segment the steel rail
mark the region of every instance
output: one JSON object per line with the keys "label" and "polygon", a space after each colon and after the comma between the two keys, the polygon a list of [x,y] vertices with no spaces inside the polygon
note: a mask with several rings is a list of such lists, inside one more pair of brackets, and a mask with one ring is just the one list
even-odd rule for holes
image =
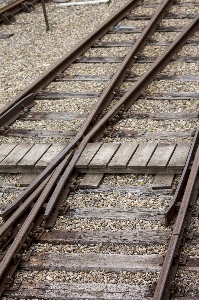
{"label": "steel rail", "polygon": [[[89,141],[99,134],[99,131],[103,130],[110,122],[120,111],[123,107],[126,110],[136,101],[143,89],[150,84],[155,77],[157,73],[163,69],[168,63],[171,59],[173,55],[179,51],[186,41],[188,37],[194,33],[198,29],[199,25],[199,16],[191,22],[191,23],[185,30],[164,52],[161,56],[152,66],[140,79],[132,88],[128,90],[125,94],[118,102],[91,130],[84,138],[79,147],[76,151],[69,163],[64,172],[64,176],[62,176],[60,180],[65,184],[74,168],[75,163],[81,154],[88,141]],[[26,227],[25,236],[30,227],[27,225],[28,219],[24,224],[23,230],[20,230],[20,235],[19,232],[13,243],[15,248],[15,252],[11,251],[8,256],[6,255],[3,260],[4,269],[0,269],[0,274],[2,277],[11,260],[13,255],[18,249],[16,245],[16,240],[25,229]],[[36,203],[35,206],[39,210],[45,201],[55,183],[54,179],[52,179],[52,185],[47,184],[42,195]],[[35,210],[34,210],[30,218],[27,219],[36,218]],[[64,158],[59,155],[60,161]],[[45,199],[42,198],[45,193]],[[58,186],[60,182],[59,180]],[[67,148],[70,149],[70,147]]]}
{"label": "steel rail", "polygon": [[[100,112],[104,111],[110,103],[114,96],[117,92],[122,83],[130,71],[131,68],[137,58],[136,55],[143,50],[144,47],[154,32],[158,24],[163,18],[166,13],[172,4],[173,0],[166,0],[161,3],[142,32],[137,39],[129,52],[125,57],[122,63],[112,77],[109,83],[100,96],[95,108],[91,114],[96,123],[101,117]],[[91,122],[87,122],[89,127],[90,123]]]}
{"label": "steel rail", "polygon": [[58,74],[62,72],[76,60],[80,56],[93,45],[99,39],[109,31],[111,27],[115,25],[126,16],[127,13],[137,6],[140,2],[140,0],[131,0],[127,3],[115,13],[105,21],[95,30],[84,39],[78,43],[75,47],[60,59],[54,64],[37,79],[31,84],[27,87],[12,100],[3,107],[0,111],[0,119],[3,114],[22,99],[32,93],[33,93],[34,97],[38,91],[44,88],[55,79]]}
{"label": "steel rail", "polygon": [[[151,83],[157,74],[159,72],[163,70],[165,66],[169,63],[173,56],[175,54],[179,51],[186,42],[186,41],[199,27],[199,14],[191,23],[174,41],[163,53],[147,71],[141,77],[134,86],[127,91],[121,98],[106,114],[90,131],[83,139],[75,153],[70,163],[65,171],[65,182],[67,181],[77,161],[84,149],[87,143],[99,135],[99,131],[105,130],[112,120],[117,121],[116,115],[123,109],[126,111],[138,98],[143,90],[145,88]],[[52,201],[49,205],[48,203],[44,214],[46,218],[50,216],[50,212],[52,211]],[[54,197],[54,202],[57,202],[57,197]]]}
{"label": "steel rail", "polygon": [[2,245],[4,240],[4,239],[10,230],[11,226],[15,225],[14,224],[17,220],[26,210],[39,196],[49,180],[49,175],[37,188],[27,199],[26,202],[22,203],[20,206],[12,215],[0,228],[0,249]]}
{"label": "steel rail", "polygon": [[7,25],[11,23],[10,20],[10,16],[12,19],[14,15],[19,12],[22,11],[30,12],[30,11],[28,6],[31,5],[35,4],[41,0],[17,0],[7,5],[2,8],[0,8],[0,23],[4,23]]}
{"label": "steel rail", "polygon": [[[110,82],[103,92],[96,104],[84,123],[80,131],[81,135],[86,134],[89,130],[90,125],[96,123],[101,117],[103,111],[107,108],[111,101],[114,97],[114,93],[115,89],[119,87],[125,78],[128,71],[136,60],[135,55],[142,50],[147,42],[148,38],[152,35],[155,30],[157,26],[158,22],[160,22],[170,6],[171,6],[173,1],[169,0],[165,0],[158,8],[155,13],[152,17],[143,31],[139,36],[137,40],[129,52],[126,56],[124,60],[115,73],[111,79]],[[48,218],[53,209],[54,206],[58,198],[58,189],[52,196],[46,208],[44,216],[46,218]],[[65,181],[66,180],[62,179],[62,183],[59,184],[64,187]],[[66,177],[70,175],[66,172]],[[79,134],[77,134],[77,138]]]}
{"label": "steel rail", "polygon": [[51,176],[48,182],[44,188],[38,199],[35,203],[24,223],[22,225],[14,240],[7,251],[7,252],[0,264],[0,295],[2,295],[6,285],[6,278],[5,273],[10,271],[9,270],[9,265],[14,256],[15,256],[20,249],[23,244],[25,240],[28,236],[35,222],[35,220],[40,210],[48,197],[54,186],[55,181],[57,180],[63,171],[63,170],[68,163],[73,153],[72,151],[60,164],[54,171]]}
{"label": "steel rail", "polygon": [[168,226],[176,214],[177,212],[176,204],[181,201],[186,185],[188,177],[190,173],[190,166],[194,156],[194,154],[196,150],[199,139],[199,127],[198,127],[195,133],[192,143],[191,147],[188,154],[184,168],[181,176],[176,190],[172,201],[167,210],[164,214],[163,224],[167,226]]}
{"label": "steel rail", "polygon": [[[199,148],[198,146],[193,163],[184,194],[174,227],[173,231],[166,255],[164,260],[163,265],[157,285],[154,293],[153,300],[163,300],[169,299],[169,291],[170,279],[170,275],[171,269],[175,259],[179,254],[178,252],[184,232],[187,213],[191,200],[194,201],[191,198],[198,173],[199,169]],[[177,270],[178,261],[174,263],[176,263],[175,269]]]}
{"label": "steel rail", "polygon": [[[26,201],[18,203],[19,204],[18,207],[12,215],[2,226],[0,229],[0,239],[3,237],[9,228],[17,219],[17,218],[21,216],[25,211],[41,193],[43,187],[44,189],[45,185],[44,183],[46,179],[44,181],[40,183],[40,184],[29,197],[27,197]],[[64,158],[57,168],[59,168],[60,172],[57,177],[55,176],[53,176],[54,180],[56,181],[63,171],[63,170],[69,162],[69,160],[71,157],[73,152],[72,152],[65,157],[67,158]],[[51,181],[51,186],[52,184],[52,179]],[[55,184],[54,182],[53,185]]]}
{"label": "steel rail", "polygon": [[[72,148],[83,139],[81,137],[87,133],[91,124],[96,122],[96,115],[98,119],[101,114],[101,106],[103,106],[103,111],[109,104],[109,103],[113,97],[113,91],[115,87],[121,84],[120,76],[124,78],[127,70],[132,65],[135,60],[135,56],[145,45],[148,36],[152,35],[156,27],[158,22],[162,19],[167,10],[173,2],[170,0],[165,0],[160,6],[144,30],[139,36],[138,40],[129,52],[124,60],[121,67],[119,67],[112,79],[110,83],[107,87],[97,103],[96,104],[76,136],[74,139],[51,163],[23,193],[10,205],[7,208],[2,215],[4,217],[17,207],[17,203],[22,202],[33,190],[53,169]],[[7,114],[7,112],[4,113]]]}
{"label": "steel rail", "polygon": [[[186,42],[186,41],[199,27],[199,16],[197,16],[185,30],[178,37],[164,52],[155,62],[149,69],[138,81],[132,88],[127,91],[124,95],[117,103],[94,127],[86,137],[81,143],[81,145],[84,145],[79,152],[77,156],[75,154],[72,160],[68,167],[70,171],[65,175],[68,176],[71,174],[71,168],[75,168],[73,167],[84,148],[87,142],[91,140],[100,130],[104,130],[105,127],[109,125],[110,121],[123,109],[127,110],[137,99],[140,95],[144,88],[145,88],[150,84],[157,74],[159,72],[166,66],[171,59],[175,53],[177,53]],[[84,123],[77,136],[74,139],[53,161],[28,187],[25,191],[20,194],[7,208],[0,216],[4,217],[10,213],[34,191],[34,190],[49,174],[61,161],[66,154],[76,145],[81,141],[81,138],[84,132]]]}

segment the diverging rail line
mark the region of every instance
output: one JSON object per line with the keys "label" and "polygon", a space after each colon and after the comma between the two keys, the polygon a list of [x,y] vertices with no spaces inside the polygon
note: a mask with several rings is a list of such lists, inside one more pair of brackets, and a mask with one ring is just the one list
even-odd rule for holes
{"label": "diverging rail line", "polygon": [[[168,65],[174,55],[179,52],[182,47],[187,41],[199,28],[199,16],[196,16],[190,23],[154,62],[147,70],[135,83],[132,88],[129,88],[119,100],[109,108],[110,104],[132,66],[137,58],[138,53],[140,53],[146,44],[148,39],[154,32],[158,24],[162,19],[169,8],[173,1],[165,0],[158,8],[139,37],[134,44],[121,65],[117,70],[84,123],[76,136],[69,144],[33,182],[29,186],[22,194],[17,197],[13,203],[8,206],[2,214],[5,222],[0,229],[1,246],[4,251],[0,269],[0,276],[1,284],[0,293],[2,294],[9,281],[20,261],[22,257],[23,251],[30,243],[35,234],[37,235],[37,227],[41,225],[45,228],[51,227],[59,213],[61,208],[62,212],[66,212],[69,206],[61,207],[61,204],[68,194],[71,188],[75,188],[73,181],[77,177],[77,173],[74,169],[76,163],[88,142],[99,140],[106,135],[110,135],[113,126],[121,117],[123,118],[127,115],[127,111],[159,73]],[[43,75],[5,107],[1,111],[0,123],[2,132],[6,133],[9,129],[9,125],[17,119],[20,113],[20,107],[30,99],[27,105],[28,108],[35,103],[35,97],[39,95],[38,91],[45,87],[70,65],[76,60],[77,56],[81,55],[99,39],[109,31],[111,26],[116,25],[131,10],[138,4],[138,1],[129,1],[123,8],[86,39],[65,56],[55,65],[51,67],[49,71]],[[154,295],[154,299],[163,299],[165,291],[168,294],[166,283],[173,259],[175,255],[168,250],[169,262],[166,273],[160,276],[160,280]],[[182,227],[175,227],[172,238],[181,237],[183,231]],[[183,210],[186,216],[183,200],[179,213]],[[16,229],[18,222],[22,223],[20,230]],[[191,171],[189,179],[194,182]],[[195,143],[198,143],[198,134],[196,134]],[[194,152],[196,145],[192,146],[192,152]],[[184,197],[186,197],[188,192],[184,191]],[[184,223],[180,221],[178,216],[177,222]],[[174,243],[179,243],[177,238]],[[188,201],[185,205],[188,208]],[[164,262],[163,269],[166,268]]]}

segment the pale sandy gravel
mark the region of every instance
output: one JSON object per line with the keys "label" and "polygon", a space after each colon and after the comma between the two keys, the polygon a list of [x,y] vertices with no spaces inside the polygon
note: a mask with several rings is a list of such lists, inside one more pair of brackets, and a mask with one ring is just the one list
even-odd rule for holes
{"label": "pale sandy gravel", "polygon": [[74,46],[77,42],[84,38],[91,32],[101,23],[109,17],[112,13],[116,11],[128,1],[112,0],[109,5],[104,4],[85,6],[79,6],[64,8],[60,8],[56,3],[50,3],[46,4],[47,11],[50,25],[50,30],[47,34],[45,31],[45,25],[41,5],[36,5],[35,11],[30,14],[22,13],[16,16],[16,23],[9,26],[4,25],[0,27],[0,33],[14,33],[14,35],[8,39],[0,40],[1,47],[0,66],[0,108],[7,102],[11,100],[21,91],[41,74],[48,69],[51,64],[55,62]]}
{"label": "pale sandy gravel", "polygon": [[2,8],[7,5],[13,2],[13,0],[0,0],[0,8]]}

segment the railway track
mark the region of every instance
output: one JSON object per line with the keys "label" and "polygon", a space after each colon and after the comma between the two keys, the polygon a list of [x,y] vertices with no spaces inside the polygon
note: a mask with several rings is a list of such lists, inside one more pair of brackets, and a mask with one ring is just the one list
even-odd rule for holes
{"label": "railway track", "polygon": [[[190,75],[189,68],[197,63],[199,17],[197,3],[164,1],[158,4],[145,1],[141,3],[135,0],[127,2],[123,7],[5,106],[0,110],[1,142],[2,152],[0,172],[16,173],[20,172],[37,174],[36,178],[9,204],[2,208],[1,215],[4,221],[0,229],[2,256],[0,271],[1,285],[0,292],[6,297],[13,298],[64,299],[131,299],[175,299],[180,292],[186,299],[197,299],[198,286],[190,283],[197,269],[192,266],[198,262],[192,245],[197,244],[197,236],[190,242],[191,230],[197,222],[198,146],[197,111],[198,95],[197,91],[198,69]],[[183,291],[180,278],[188,282]],[[70,102],[74,103],[73,110],[68,111]],[[164,38],[165,32],[170,33],[170,38]],[[34,144],[26,143],[30,136]],[[186,257],[187,248],[192,254]],[[175,72],[169,70],[173,63]],[[11,278],[19,265],[19,271]],[[102,72],[97,68],[103,65]],[[76,88],[76,81],[81,83]]]}
{"label": "railway track", "polygon": [[38,3],[40,1],[36,0],[32,0],[28,1],[22,0],[16,0],[11,2],[8,3],[8,4],[1,7],[0,8],[0,24],[10,25],[11,24],[15,21],[15,15],[20,12],[23,11],[29,13],[34,9],[34,5]]}

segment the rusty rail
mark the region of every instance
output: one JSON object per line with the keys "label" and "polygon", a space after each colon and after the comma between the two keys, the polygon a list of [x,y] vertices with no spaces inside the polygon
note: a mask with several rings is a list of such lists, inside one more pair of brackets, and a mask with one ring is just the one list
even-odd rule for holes
{"label": "rusty rail", "polygon": [[199,128],[197,128],[192,143],[184,168],[174,196],[172,201],[166,212],[164,214],[163,224],[167,226],[169,225],[169,224],[173,219],[177,212],[177,208],[176,206],[178,202],[180,202],[182,197],[185,190],[186,185],[190,172],[190,168],[197,146],[199,139]]}
{"label": "rusty rail", "polygon": [[[67,167],[65,171],[65,182],[66,182],[74,167],[74,166],[88,142],[97,137],[99,137],[100,132],[104,132],[111,122],[117,121],[120,117],[120,112],[126,111],[138,98],[143,90],[145,88],[151,83],[157,74],[159,72],[165,67],[172,58],[173,55],[178,52],[185,43],[188,38],[199,28],[199,14],[191,23],[167,49],[163,53],[155,62],[149,69],[138,81],[134,86],[127,91],[124,95],[106,114],[90,131],[83,139],[75,153],[70,163]],[[49,217],[48,211],[52,211],[48,204],[45,213],[45,218]],[[53,199],[56,203],[57,198]]]}
{"label": "rusty rail", "polygon": [[[115,87],[121,85],[120,74],[122,79],[124,78],[128,69],[133,63],[135,60],[135,55],[143,48],[147,41],[147,37],[151,35],[154,31],[156,27],[158,22],[162,19],[168,8],[172,2],[171,0],[165,0],[162,5],[158,8],[156,12],[138,39],[138,40],[129,52],[121,66],[118,69],[110,83],[107,87],[97,103],[88,117],[77,135],[74,139],[60,154],[37,178],[26,190],[26,191],[19,196],[3,213],[2,216],[4,217],[8,214],[20,203],[24,201],[25,197],[29,195],[40,182],[48,176],[53,169],[57,166],[65,155],[74,147],[81,141],[83,135],[87,133],[92,123],[96,123],[96,119],[100,117],[102,112],[109,104],[113,96],[113,91]],[[125,7],[125,15],[126,13],[126,5],[122,9],[122,16]],[[113,22],[108,21],[103,24],[107,25]],[[119,15],[117,13],[113,15],[115,20],[115,15]],[[133,1],[134,4],[138,2]],[[94,42],[92,40],[92,45]],[[132,9],[132,6],[129,7]],[[103,107],[103,110],[100,109]],[[93,33],[92,38],[93,39]]]}
{"label": "rusty rail", "polygon": [[[10,277],[10,270],[9,265],[11,261],[14,257],[19,258],[18,260],[20,261],[20,256],[18,257],[17,255],[19,251],[20,251],[22,246],[25,242],[29,234],[35,223],[35,220],[39,213],[42,207],[49,195],[53,188],[56,181],[59,177],[68,163],[73,153],[72,151],[54,171],[45,187],[44,188],[39,197],[35,203],[29,214],[18,233],[17,234],[13,242],[10,246],[6,254],[1,262],[0,269],[0,283],[1,281],[0,290],[0,295],[2,294],[6,286],[6,281],[8,277],[9,275]],[[18,262],[14,264],[17,265]],[[9,218],[8,221],[6,222],[9,222]]]}
{"label": "rusty rail", "polygon": [[37,79],[20,93],[11,101],[0,110],[0,118],[8,110],[14,105],[24,98],[30,94],[36,95],[38,91],[44,88],[55,79],[58,74],[62,72],[74,62],[78,56],[80,56],[87,50],[92,46],[93,46],[95,42],[107,33],[110,29],[112,27],[118,23],[122,19],[126,16],[127,13],[137,6],[140,2],[140,0],[131,0],[127,3],[120,9],[104,22],[100,26],[84,39],[78,43],[75,47],[60,59],[45,72]]}
{"label": "rusty rail", "polygon": [[164,300],[169,299],[170,294],[169,290],[172,280],[175,276],[177,270],[180,251],[180,247],[182,246],[182,242],[185,229],[187,225],[186,219],[189,206],[194,206],[193,205],[196,200],[197,193],[193,199],[192,197],[194,190],[194,186],[198,175],[199,167],[199,147],[198,147],[193,163],[184,194],[174,227],[173,232],[171,237],[166,255],[164,261],[157,286],[154,295],[153,300]]}
{"label": "rusty rail", "polygon": [[[70,176],[74,169],[75,164],[87,143],[93,139],[99,138],[107,128],[121,117],[137,99],[146,87],[152,82],[155,77],[170,61],[174,54],[178,52],[188,39],[199,27],[199,16],[197,16],[190,24],[168,48],[163,53],[139,80],[122,97],[100,120],[95,120],[95,125],[88,133],[88,129],[96,114],[98,107],[94,108],[89,118],[84,124],[76,137],[53,161],[37,178],[2,214],[3,218],[7,217],[24,202],[24,206],[26,206],[28,197],[33,194],[41,183],[51,174],[51,178],[45,187],[41,195],[36,202],[33,209],[25,221],[10,247],[8,253],[2,261],[0,271],[0,278],[3,283],[1,293],[6,286],[6,278],[9,273],[9,265],[13,257],[17,255],[20,249],[21,245],[26,239],[30,231],[41,208],[46,201],[47,204],[46,209],[43,217],[48,220],[59,197],[61,196],[64,185],[68,184]],[[84,40],[83,45],[75,47],[75,51],[68,54],[57,64],[50,69],[50,73],[42,76],[15,99],[11,104],[6,107],[4,113],[10,109],[12,104],[17,104],[21,99],[21,95],[25,96],[31,92],[36,93],[38,89],[48,84],[56,75],[59,69],[64,70],[69,62],[71,63],[75,60],[75,56],[80,48],[80,52],[86,49],[94,43],[94,33],[91,37],[92,43],[87,39]],[[149,22],[151,27],[147,29],[143,35],[142,46],[137,45],[136,51],[146,43],[147,31],[150,35],[155,28],[155,24],[160,20],[157,14],[153,21]],[[118,12],[114,16],[114,21],[109,19],[109,22],[104,22],[106,29],[101,28],[95,32],[97,36],[105,34],[108,30],[107,26],[115,22],[118,17]],[[123,7],[122,12],[123,17],[127,12],[127,7],[131,7],[138,1],[131,1]],[[170,5],[170,1],[165,1],[161,7],[162,17],[164,14],[164,10]],[[76,147],[80,143],[74,154],[67,154]],[[117,76],[115,74],[115,81],[111,83],[114,85],[117,80]],[[2,237],[5,232],[3,229],[1,232]],[[47,200],[52,192],[52,195],[49,201]],[[103,102],[106,97],[101,99],[103,104]],[[124,75],[126,67],[123,68]],[[41,83],[43,78],[45,83]],[[65,169],[63,175],[63,165]],[[56,172],[56,177],[54,173],[56,167]],[[118,80],[117,84],[121,84]],[[54,187],[57,183],[57,188]],[[61,63],[63,61],[63,67]],[[107,107],[107,102],[105,106]]]}
{"label": "rusty rail", "polygon": [[18,13],[19,12],[24,11],[30,13],[36,3],[40,1],[41,0],[16,0],[0,9],[0,24],[3,23],[6,25],[10,25],[14,20],[14,15]]}
{"label": "rusty rail", "polygon": [[[140,95],[144,88],[146,88],[152,81],[155,77],[157,73],[163,69],[171,59],[174,54],[178,52],[185,43],[188,38],[199,28],[199,16],[197,16],[186,29],[185,31],[181,33],[177,39],[172,43],[160,57],[144,75],[140,79],[132,88],[128,90],[122,98],[117,103],[97,124],[83,140],[81,144],[85,146],[87,142],[93,138],[108,126],[113,119],[114,122],[117,118],[118,120],[117,115],[120,111],[124,110],[126,111],[137,99]],[[62,160],[65,155],[79,142],[87,129],[87,124],[84,123],[81,129],[76,137],[53,161],[33,182],[9,207],[2,213],[2,217],[4,217],[10,213],[24,201],[34,190],[53,170]],[[78,158],[83,150],[81,146],[79,149],[81,148],[82,150],[78,152],[77,159],[75,155],[69,167],[74,168],[74,163]],[[67,176],[69,176],[70,171]]]}

